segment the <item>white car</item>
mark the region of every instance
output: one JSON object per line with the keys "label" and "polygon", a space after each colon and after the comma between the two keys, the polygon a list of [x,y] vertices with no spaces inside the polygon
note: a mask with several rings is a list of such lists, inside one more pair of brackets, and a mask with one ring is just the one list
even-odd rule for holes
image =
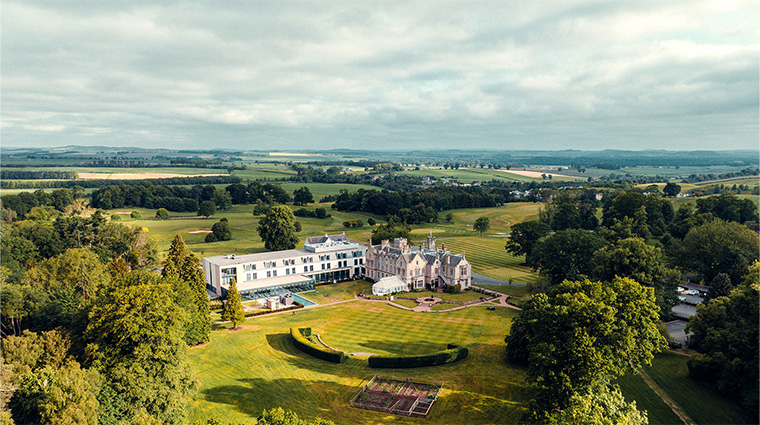
{"label": "white car", "polygon": [[687,293],[687,295],[699,295],[699,291],[697,290],[689,290]]}
{"label": "white car", "polygon": [[686,300],[686,297],[684,296],[678,296],[678,300],[682,302]]}
{"label": "white car", "polygon": [[676,291],[680,293],[680,292],[684,292],[686,289],[682,287],[680,287],[680,286],[676,288]]}

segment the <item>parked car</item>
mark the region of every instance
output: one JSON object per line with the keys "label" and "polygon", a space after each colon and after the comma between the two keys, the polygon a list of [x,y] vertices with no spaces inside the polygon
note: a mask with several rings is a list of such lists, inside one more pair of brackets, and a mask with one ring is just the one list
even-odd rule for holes
{"label": "parked car", "polygon": [[689,290],[687,293],[687,295],[699,295],[699,291],[697,290]]}
{"label": "parked car", "polygon": [[488,310],[492,311],[495,310],[495,306],[488,306],[487,309]]}
{"label": "parked car", "polygon": [[680,293],[681,292],[683,292],[687,289],[682,287],[680,287],[680,286],[676,288],[676,291]]}
{"label": "parked car", "polygon": [[678,296],[678,300],[682,302],[686,300],[686,297],[684,296]]}

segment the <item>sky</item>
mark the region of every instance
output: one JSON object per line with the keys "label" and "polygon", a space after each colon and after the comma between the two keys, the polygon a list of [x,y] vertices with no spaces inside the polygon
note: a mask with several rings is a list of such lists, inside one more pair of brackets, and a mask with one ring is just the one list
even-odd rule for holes
{"label": "sky", "polygon": [[105,1],[1,1],[0,6],[0,143],[7,147],[48,147],[72,145],[271,150],[326,149],[578,149],[582,150],[625,149],[714,150],[758,148],[760,1],[564,1],[387,1],[379,2],[235,1],[175,2]]}

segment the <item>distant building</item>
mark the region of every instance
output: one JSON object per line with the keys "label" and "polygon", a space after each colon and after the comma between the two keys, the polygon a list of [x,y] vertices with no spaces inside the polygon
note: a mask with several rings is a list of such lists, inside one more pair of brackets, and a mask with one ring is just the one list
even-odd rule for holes
{"label": "distant building", "polygon": [[236,279],[238,290],[244,300],[254,300],[280,296],[289,293],[295,293],[314,290],[316,282],[328,282],[345,280],[362,277],[364,273],[366,246],[346,239],[345,233],[340,235],[326,235],[306,238],[303,249],[286,250],[242,255],[232,255],[208,257],[201,259],[208,289],[220,296],[225,294],[232,279]]}
{"label": "distant building", "polygon": [[462,290],[471,287],[471,265],[466,259],[464,254],[452,254],[445,249],[445,244],[441,245],[440,250],[436,245],[436,239],[431,234],[427,239],[426,244],[419,247],[408,245],[407,240],[403,238],[396,238],[392,247],[388,240],[383,240],[380,245],[371,246],[367,249],[366,276],[374,281],[378,281],[386,277],[398,276],[406,283],[408,291],[439,288],[449,285],[459,285]]}

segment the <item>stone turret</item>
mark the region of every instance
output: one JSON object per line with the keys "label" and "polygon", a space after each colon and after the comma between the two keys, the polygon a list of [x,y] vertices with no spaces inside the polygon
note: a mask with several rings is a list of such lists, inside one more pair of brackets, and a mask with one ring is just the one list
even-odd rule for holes
{"label": "stone turret", "polygon": [[403,251],[405,251],[405,247],[407,246],[407,239],[405,238],[395,238],[394,241],[394,247]]}
{"label": "stone turret", "polygon": [[427,238],[427,249],[431,250],[435,250],[436,248],[436,239],[433,235],[432,237],[432,229],[430,233],[430,234]]}

